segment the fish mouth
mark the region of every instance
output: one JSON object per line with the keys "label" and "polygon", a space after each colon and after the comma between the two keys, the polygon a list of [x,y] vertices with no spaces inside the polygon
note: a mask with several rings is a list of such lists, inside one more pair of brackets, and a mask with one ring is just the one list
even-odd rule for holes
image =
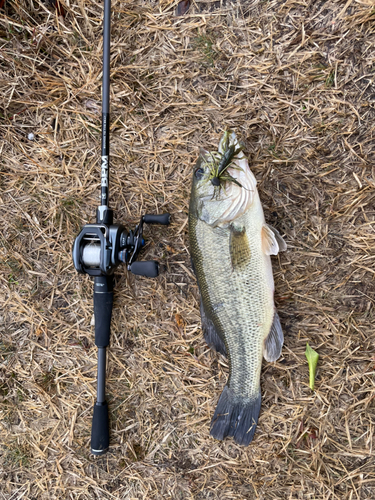
{"label": "fish mouth", "polygon": [[215,177],[209,180],[209,189],[202,186],[201,196],[199,201],[200,209],[200,218],[210,225],[224,227],[233,222],[246,212],[253,202],[256,189],[256,180],[250,169],[246,158],[242,158],[237,160],[234,167],[230,167],[228,170],[237,183],[229,182],[222,186],[218,178],[215,184]]}
{"label": "fish mouth", "polygon": [[204,169],[204,176],[195,185],[198,217],[211,226],[226,226],[241,216],[249,209],[253,202],[256,191],[256,180],[249,167],[248,161],[234,132],[225,132],[221,140],[217,152],[207,152],[201,153],[201,161],[198,166]]}

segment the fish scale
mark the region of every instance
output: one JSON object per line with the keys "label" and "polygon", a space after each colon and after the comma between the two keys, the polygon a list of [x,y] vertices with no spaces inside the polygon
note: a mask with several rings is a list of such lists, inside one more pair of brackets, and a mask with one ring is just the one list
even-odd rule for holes
{"label": "fish scale", "polygon": [[[229,188],[218,192],[216,185],[211,186],[209,180],[210,168],[201,156],[198,160],[194,172],[189,211],[189,230],[190,252],[201,295],[202,327],[207,341],[219,351],[228,355],[229,365],[229,375],[227,383],[220,397],[211,425],[211,435],[218,439],[232,435],[239,444],[248,445],[254,434],[261,404],[260,378],[263,355],[269,361],[279,358],[283,341],[283,335],[274,304],[274,285],[270,255],[286,248],[285,243],[277,231],[266,224],[254,177],[242,152],[237,164],[242,166],[240,175],[238,169],[233,169],[231,175],[242,181],[247,190],[252,190],[251,196],[244,196],[238,182],[228,196]],[[232,197],[234,209],[228,211]],[[246,200],[246,207],[241,206],[241,200]],[[235,145],[236,138],[232,134],[231,139]],[[232,220],[228,220],[227,213],[231,214]]]}

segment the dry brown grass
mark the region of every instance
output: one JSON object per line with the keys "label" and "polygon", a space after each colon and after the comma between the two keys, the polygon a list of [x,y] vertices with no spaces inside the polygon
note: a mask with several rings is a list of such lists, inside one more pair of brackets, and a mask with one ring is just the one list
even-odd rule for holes
{"label": "dry brown grass", "polygon": [[[112,126],[112,203],[117,219],[131,229],[143,213],[168,211],[174,215],[171,228],[147,228],[145,258],[158,258],[166,270],[157,280],[146,280],[118,271],[109,364],[108,393],[111,415],[111,451],[102,459],[89,454],[92,408],[96,392],[96,354],[92,325],[92,281],[75,273],[71,258],[71,246],[82,224],[93,219],[98,202],[101,81],[101,2],[94,0],[63,0],[67,13],[64,20],[43,0],[8,0],[0,13],[0,201],[1,205],[0,312],[0,466],[1,494],[4,499],[282,499],[375,499],[374,435],[375,419],[374,273],[375,223],[374,111],[375,101],[375,10],[372,0],[253,1],[239,6],[224,5],[210,11],[208,3],[196,2],[185,17],[172,17],[177,2],[113,1],[111,114]],[[226,360],[208,349],[201,336],[196,283],[190,268],[186,227],[191,170],[199,147],[214,148],[223,129],[230,126],[243,138],[256,176],[268,221],[284,233],[290,250],[274,261],[276,300],[286,337],[282,356],[275,364],[264,363],[262,375],[263,406],[255,439],[248,448],[237,447],[231,439],[219,443],[209,437],[209,423],[227,374]],[[304,354],[306,341],[321,354],[314,394],[308,388],[308,369]]]}

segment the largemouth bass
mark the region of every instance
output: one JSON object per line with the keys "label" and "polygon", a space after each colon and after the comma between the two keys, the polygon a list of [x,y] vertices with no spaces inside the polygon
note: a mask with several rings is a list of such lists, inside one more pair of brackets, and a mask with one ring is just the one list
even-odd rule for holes
{"label": "largemouth bass", "polygon": [[215,347],[218,352],[228,356],[230,369],[228,381],[220,397],[212,420],[210,433],[215,438],[221,440],[228,436],[233,436],[236,442],[242,445],[248,445],[254,436],[261,405],[260,379],[262,356],[268,361],[275,361],[280,356],[283,343],[283,333],[274,303],[274,285],[270,255],[275,255],[287,247],[279,232],[266,224],[256,185],[256,180],[234,132],[224,132],[217,152],[202,151],[194,168],[189,211],[189,236],[191,257],[201,296],[201,311],[202,327],[207,343]]}

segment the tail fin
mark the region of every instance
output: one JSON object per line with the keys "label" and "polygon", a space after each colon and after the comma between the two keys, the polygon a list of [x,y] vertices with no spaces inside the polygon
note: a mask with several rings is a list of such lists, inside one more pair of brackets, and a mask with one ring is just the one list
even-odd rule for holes
{"label": "tail fin", "polygon": [[261,391],[254,399],[242,398],[234,394],[232,390],[226,385],[220,397],[212,420],[210,433],[215,439],[222,440],[227,436],[233,436],[237,443],[245,446],[249,445],[253,438],[257,424],[261,403]]}

